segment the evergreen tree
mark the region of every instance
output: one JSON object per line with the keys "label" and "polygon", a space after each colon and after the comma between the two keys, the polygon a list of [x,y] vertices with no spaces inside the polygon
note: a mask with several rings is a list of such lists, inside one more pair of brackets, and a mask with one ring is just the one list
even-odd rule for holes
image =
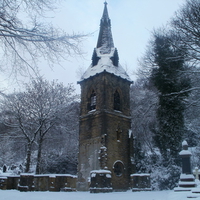
{"label": "evergreen tree", "polygon": [[154,140],[156,145],[159,149],[165,161],[174,163],[178,164],[178,154],[181,148],[182,137],[184,132],[184,108],[185,110],[184,100],[188,95],[187,89],[190,88],[190,81],[183,72],[186,70],[185,62],[186,54],[186,50],[183,51],[184,47],[176,48],[171,45],[170,36],[155,35],[155,40],[153,49],[154,53],[154,61],[157,67],[152,70],[151,79],[159,92],[159,106],[157,112],[158,127],[155,131],[155,135]]}

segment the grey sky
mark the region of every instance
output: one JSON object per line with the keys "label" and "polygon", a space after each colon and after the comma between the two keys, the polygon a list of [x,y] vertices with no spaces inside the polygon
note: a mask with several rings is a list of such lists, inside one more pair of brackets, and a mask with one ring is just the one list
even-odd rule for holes
{"label": "grey sky", "polygon": [[[166,24],[174,14],[185,1],[186,0],[107,0],[109,16],[111,20],[113,38],[115,47],[118,49],[120,62],[123,67],[127,69],[130,76],[133,80],[135,78],[132,74],[138,67],[137,59],[144,53],[147,43],[150,38],[152,30]],[[56,66],[53,70],[45,66],[46,65],[39,66],[44,77],[51,80],[53,79],[57,79],[65,84],[70,83],[74,83],[79,94],[80,92],[79,85],[75,84],[79,79],[77,72],[80,68],[85,69],[90,65],[93,50],[97,43],[100,20],[102,16],[104,5],[104,0],[66,0],[61,2],[56,12],[50,13],[48,14],[50,18],[48,20],[52,21],[54,25],[63,29],[69,33],[77,32],[82,33],[95,33],[87,38],[82,45],[82,50],[86,53],[81,57],[69,58],[69,61],[62,62],[62,66]]]}

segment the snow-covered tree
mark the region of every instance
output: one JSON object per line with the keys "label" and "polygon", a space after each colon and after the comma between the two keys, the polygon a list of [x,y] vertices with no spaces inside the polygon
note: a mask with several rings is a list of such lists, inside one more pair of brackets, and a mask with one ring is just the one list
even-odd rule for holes
{"label": "snow-covered tree", "polygon": [[157,146],[160,150],[164,158],[168,160],[171,158],[173,162],[177,163],[178,158],[178,154],[181,148],[181,143],[183,138],[184,130],[184,113],[185,107],[184,100],[188,95],[188,89],[190,89],[190,81],[188,77],[182,72],[186,71],[185,61],[186,51],[184,56],[183,51],[184,47],[180,46],[181,50],[172,46],[168,37],[158,34],[155,37],[155,42],[153,47],[154,55],[154,61],[157,66],[152,70],[151,79],[153,83],[159,92],[159,106],[157,110],[157,114],[158,126],[155,132],[155,142]]}
{"label": "snow-covered tree", "polygon": [[[61,116],[59,121],[48,134],[45,141],[44,142],[43,154],[42,159],[42,173],[65,173],[76,174],[77,170],[77,166],[78,144],[79,122],[79,106],[80,108],[79,102],[73,102],[73,103],[69,105],[64,109],[60,116]],[[47,145],[50,143],[52,145]]]}
{"label": "snow-covered tree", "polygon": [[144,159],[147,155],[149,153],[153,154],[155,150],[153,142],[153,134],[151,129],[155,126],[156,122],[156,115],[155,115],[157,107],[158,102],[158,98],[157,91],[152,84],[150,84],[148,79],[139,79],[131,86],[130,95],[131,99],[130,100],[131,106],[132,126],[132,130],[134,134],[134,152],[135,156],[134,156],[136,171],[139,172],[146,172],[147,168],[146,166],[145,159]]}
{"label": "snow-covered tree", "polygon": [[30,84],[26,84],[26,88],[24,92],[8,95],[3,104],[5,109],[4,112],[5,117],[6,117],[4,121],[7,126],[14,127],[17,131],[23,135],[26,141],[27,146],[26,165],[26,172],[28,172],[30,168],[31,155],[33,143],[37,142],[38,148],[37,158],[36,173],[40,173],[40,167],[42,151],[42,146],[45,138],[47,134],[54,126],[58,125],[59,121],[62,117],[60,114],[67,114],[64,110],[75,98],[74,93],[74,89],[72,85],[68,85],[66,88],[63,84],[58,83],[55,81],[49,82],[41,78],[37,78],[39,79],[33,80]]}
{"label": "snow-covered tree", "polygon": [[144,82],[140,80],[136,80],[138,81],[131,87],[131,108],[132,124],[133,132],[138,134],[134,134],[137,135],[137,136],[141,142],[145,145],[148,150],[152,150],[152,143],[151,139],[152,135],[149,131],[151,126],[155,123],[155,113],[157,106],[158,101],[157,92],[153,85],[149,84],[149,81]]}

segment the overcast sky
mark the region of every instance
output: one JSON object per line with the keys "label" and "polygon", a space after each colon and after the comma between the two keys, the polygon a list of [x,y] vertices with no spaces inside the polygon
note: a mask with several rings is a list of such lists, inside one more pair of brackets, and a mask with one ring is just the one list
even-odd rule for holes
{"label": "overcast sky", "polygon": [[[118,50],[120,62],[122,66],[127,69],[130,76],[132,79],[136,79],[132,74],[138,67],[137,59],[141,57],[144,52],[149,39],[154,28],[158,28],[166,24],[185,1],[186,0],[107,0],[108,13],[111,20],[112,32],[115,46]],[[68,33],[94,33],[84,41],[81,48],[85,53],[82,57],[76,56],[76,58],[69,58],[69,61],[63,61],[62,66],[57,66],[52,70],[45,66],[39,66],[44,77],[51,80],[53,79],[57,79],[67,85],[67,83],[74,83],[78,93],[80,93],[79,85],[76,84],[80,77],[76,76],[80,68],[85,69],[90,65],[93,50],[96,46],[98,37],[100,20],[102,16],[104,5],[104,0],[64,0],[58,7],[57,11],[49,14],[50,19],[54,25],[63,29]]]}

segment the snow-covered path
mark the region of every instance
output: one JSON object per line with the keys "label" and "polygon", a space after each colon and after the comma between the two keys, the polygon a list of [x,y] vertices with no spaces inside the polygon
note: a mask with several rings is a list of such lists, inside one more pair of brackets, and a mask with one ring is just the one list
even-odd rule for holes
{"label": "snow-covered path", "polygon": [[[88,192],[20,192],[16,190],[0,190],[0,200],[95,200],[147,200],[187,200],[187,195],[190,193],[186,192],[185,192],[162,191],[140,192],[130,192],[132,191],[124,192],[103,193],[95,194],[91,194]],[[196,200],[200,200],[200,198],[196,198]]]}

